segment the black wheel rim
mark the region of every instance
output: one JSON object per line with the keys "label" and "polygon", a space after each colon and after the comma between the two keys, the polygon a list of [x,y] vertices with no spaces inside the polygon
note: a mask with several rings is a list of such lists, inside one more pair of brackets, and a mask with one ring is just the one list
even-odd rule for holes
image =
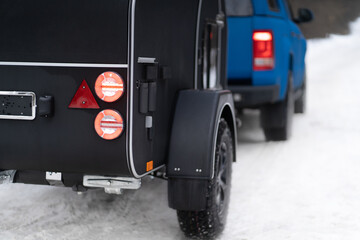
{"label": "black wheel rim", "polygon": [[219,212],[219,215],[222,215],[225,209],[225,201],[227,185],[227,152],[228,148],[225,142],[221,142],[219,149],[218,158],[217,165],[218,163],[217,170],[218,168],[216,179],[216,204],[218,208]]}

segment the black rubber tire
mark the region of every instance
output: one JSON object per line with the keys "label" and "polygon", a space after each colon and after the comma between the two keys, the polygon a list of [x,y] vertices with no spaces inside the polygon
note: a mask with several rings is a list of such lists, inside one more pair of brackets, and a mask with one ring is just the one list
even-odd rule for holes
{"label": "black rubber tire", "polygon": [[302,92],[301,96],[297,99],[295,100],[294,107],[294,113],[299,114],[304,114],[306,111],[306,78],[306,73],[305,71],[304,81],[302,87]]}
{"label": "black rubber tire", "polygon": [[231,179],[232,163],[234,159],[233,148],[235,147],[231,132],[226,121],[222,118],[219,124],[216,146],[215,167],[215,174],[213,179],[208,181],[208,189],[206,197],[206,209],[202,211],[177,211],[178,220],[182,231],[183,231],[186,237],[197,239],[212,239],[214,238],[223,231],[225,225],[228,209],[230,195]]}
{"label": "black rubber tire", "polygon": [[261,108],[261,122],[266,140],[269,141],[284,141],[289,139],[291,135],[292,124],[292,120],[294,111],[294,102],[292,82],[292,74],[293,73],[289,72],[287,93],[285,99],[276,103],[266,105]]}

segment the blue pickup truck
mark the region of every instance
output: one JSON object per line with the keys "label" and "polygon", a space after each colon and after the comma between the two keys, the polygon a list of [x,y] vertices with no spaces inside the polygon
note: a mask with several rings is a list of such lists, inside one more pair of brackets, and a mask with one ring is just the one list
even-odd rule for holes
{"label": "blue pickup truck", "polygon": [[275,141],[286,140],[290,137],[293,112],[302,114],[305,110],[306,74],[305,61],[306,41],[297,24],[312,21],[313,15],[309,9],[298,9],[298,16],[294,16],[288,0],[226,0],[226,6],[228,25],[228,85],[233,94],[236,108],[240,110],[244,108],[261,108],[261,122],[267,141]]}

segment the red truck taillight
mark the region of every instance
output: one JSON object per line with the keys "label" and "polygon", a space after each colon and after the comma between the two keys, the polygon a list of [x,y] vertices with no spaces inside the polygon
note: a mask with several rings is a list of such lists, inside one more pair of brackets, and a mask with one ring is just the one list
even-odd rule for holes
{"label": "red truck taillight", "polygon": [[253,36],[253,69],[256,70],[272,70],[274,67],[274,52],[273,35],[271,31],[254,31]]}

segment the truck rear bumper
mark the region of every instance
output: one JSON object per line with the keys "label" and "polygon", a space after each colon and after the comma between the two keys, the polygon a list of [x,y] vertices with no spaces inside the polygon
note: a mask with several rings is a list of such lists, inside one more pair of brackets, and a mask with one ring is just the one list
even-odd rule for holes
{"label": "truck rear bumper", "polygon": [[256,107],[267,103],[271,103],[276,102],[279,98],[280,88],[278,85],[264,86],[239,86],[229,85],[229,89],[232,91],[236,108]]}

